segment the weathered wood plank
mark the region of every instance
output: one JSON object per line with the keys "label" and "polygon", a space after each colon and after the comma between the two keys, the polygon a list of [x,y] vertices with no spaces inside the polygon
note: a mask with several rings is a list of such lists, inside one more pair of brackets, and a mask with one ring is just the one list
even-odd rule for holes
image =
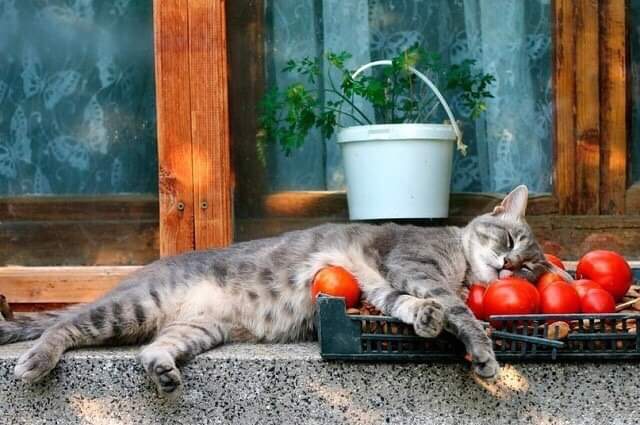
{"label": "weathered wood plank", "polygon": [[225,9],[225,1],[189,0],[189,60],[191,103],[191,125],[193,154],[195,249],[202,249],[227,245],[232,241],[232,212],[230,146],[227,83],[227,55]]}
{"label": "weathered wood plank", "polygon": [[0,265],[45,266],[68,265],[119,265],[144,264],[156,259],[159,255],[158,240],[158,198],[150,195],[115,195],[95,197],[87,196],[67,197],[63,196],[47,197],[17,197],[0,199]]}
{"label": "weathered wood plank", "polygon": [[6,267],[0,268],[1,293],[5,295],[10,304],[32,303],[77,303],[93,301],[117,285],[122,278],[140,268],[139,266],[126,266],[116,267],[110,266],[108,267]]}
{"label": "weathered wood plank", "polygon": [[135,195],[84,196],[40,196],[18,197],[0,197],[0,222],[15,221],[24,221],[28,222],[35,221],[80,221],[103,220],[158,220],[158,199],[156,195],[137,194]]}
{"label": "weathered wood plank", "polygon": [[576,77],[576,160],[574,164],[576,175],[575,213],[582,214],[599,214],[600,210],[600,125],[599,70],[599,6],[597,0],[582,0],[575,2],[576,12],[576,59],[575,63]]}
{"label": "weathered wood plank", "polygon": [[279,192],[268,195],[263,198],[263,207],[264,215],[268,217],[348,217],[346,193],[341,191],[293,191],[291,192]]}
{"label": "weathered wood plank", "polygon": [[640,243],[637,237],[640,232],[640,221],[639,217],[612,215],[601,216],[548,217],[545,222],[542,217],[529,217],[529,223],[532,227],[538,240],[546,252],[554,253],[567,260],[577,259],[587,252],[594,249],[605,249],[619,252],[630,260],[640,260]]}
{"label": "weathered wood plank", "polygon": [[[339,191],[294,191],[290,192],[279,192],[268,195],[263,198],[263,209],[265,217],[326,217],[330,219],[335,217],[342,218],[348,217],[348,213],[346,193]],[[476,215],[490,211],[503,200],[504,195],[491,193],[452,193],[450,201],[450,216],[465,215],[463,216]],[[554,197],[547,195],[536,195],[529,198],[527,215],[553,214],[558,212],[558,202]]]}
{"label": "weathered wood plank", "polygon": [[189,56],[189,43],[188,0],[154,0],[154,16],[156,91],[159,175],[160,245],[161,255],[170,255],[194,249],[194,221],[191,123]]}
{"label": "weathered wood plank", "polygon": [[628,124],[627,69],[627,31],[626,2],[622,0],[601,0],[600,5],[601,10],[600,21],[600,138],[601,164],[600,213],[605,214],[623,214],[625,210],[625,192],[627,184],[627,143],[629,132]]}
{"label": "weathered wood plank", "polygon": [[262,211],[261,199],[266,190],[266,174],[263,166],[258,159],[256,148],[256,136],[258,129],[257,108],[265,90],[264,59],[264,0],[248,0],[227,2],[227,27],[229,66],[230,72],[229,76],[230,104],[230,128],[232,143],[233,173],[235,177],[235,191],[234,195],[236,216],[247,217],[260,215]]}
{"label": "weathered wood plank", "polygon": [[573,0],[554,0],[553,5],[554,68],[553,73],[555,114],[554,119],[555,127],[554,154],[555,158],[554,175],[554,193],[558,200],[560,213],[569,214],[573,212],[575,204],[575,157],[576,153],[575,140],[575,104],[576,100],[575,75],[576,58],[575,43],[575,8]]}
{"label": "weathered wood plank", "polygon": [[158,237],[158,220],[64,221],[37,221],[33,222],[23,221],[10,221],[0,224],[0,267],[8,265],[35,266],[78,265],[78,266],[146,264],[158,258],[159,254]]}

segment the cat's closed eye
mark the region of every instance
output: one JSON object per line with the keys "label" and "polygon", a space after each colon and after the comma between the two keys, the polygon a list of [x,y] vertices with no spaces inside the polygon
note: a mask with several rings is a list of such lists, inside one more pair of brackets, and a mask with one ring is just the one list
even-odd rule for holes
{"label": "cat's closed eye", "polygon": [[510,232],[506,231],[507,237],[507,248],[510,250],[514,248],[515,244],[513,237]]}

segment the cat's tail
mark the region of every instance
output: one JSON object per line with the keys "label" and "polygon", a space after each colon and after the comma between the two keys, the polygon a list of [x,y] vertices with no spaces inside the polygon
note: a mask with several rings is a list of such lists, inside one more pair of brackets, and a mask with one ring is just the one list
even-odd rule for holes
{"label": "cat's tail", "polygon": [[47,313],[27,316],[18,316],[14,319],[9,321],[0,321],[0,344],[5,344],[36,339],[49,327],[55,323],[56,319],[53,314]]}
{"label": "cat's tail", "polygon": [[0,320],[0,345],[23,341],[33,340],[38,338],[49,328],[58,322],[64,317],[70,313],[74,308],[69,309],[56,312],[37,313],[31,314],[19,315],[11,320]]}

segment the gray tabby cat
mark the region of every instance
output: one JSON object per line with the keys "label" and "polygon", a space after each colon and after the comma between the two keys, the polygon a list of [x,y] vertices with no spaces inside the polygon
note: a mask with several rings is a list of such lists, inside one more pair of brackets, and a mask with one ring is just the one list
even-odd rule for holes
{"label": "gray tabby cat", "polygon": [[173,399],[183,386],[178,365],[198,354],[227,342],[246,341],[284,342],[308,339],[313,333],[314,304],[309,285],[317,271],[328,264],[344,266],[357,277],[365,297],[380,310],[414,326],[416,333],[424,337],[435,337],[445,329],[461,340],[472,357],[473,371],[483,377],[494,377],[499,370],[490,339],[465,304],[466,288],[470,282],[494,280],[502,272],[509,270],[530,280],[551,269],[524,218],[527,200],[527,187],[519,186],[493,212],[477,217],[467,227],[425,228],[387,224],[378,226],[366,224],[325,225],[272,238],[236,244],[224,249],[191,253],[159,260],[126,277],[117,288],[96,302],[56,313],[50,313],[0,323],[0,344],[40,338],[18,361],[14,374],[27,383],[39,381],[53,369],[66,349],[92,345],[149,342],[139,354],[140,361],[162,395]]}

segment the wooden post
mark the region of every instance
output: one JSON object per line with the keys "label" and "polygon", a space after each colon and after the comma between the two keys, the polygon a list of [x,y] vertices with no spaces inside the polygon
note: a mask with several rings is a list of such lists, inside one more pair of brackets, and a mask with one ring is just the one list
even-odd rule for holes
{"label": "wooden post", "polygon": [[576,176],[575,213],[582,214],[599,214],[600,210],[600,109],[599,73],[599,5],[597,0],[579,0],[575,2],[576,8],[576,59],[575,63],[576,83],[576,158],[575,166]]}
{"label": "wooden post", "polygon": [[627,72],[627,31],[626,0],[601,0],[600,29],[600,121],[601,161],[600,214],[625,214],[625,196],[627,185],[627,142],[629,135],[628,121],[627,78],[631,76]]}
{"label": "wooden post", "polygon": [[554,58],[555,128],[554,152],[555,156],[555,170],[554,192],[558,200],[558,206],[561,214],[570,214],[574,211],[575,199],[575,156],[576,152],[575,141],[575,104],[576,98],[575,75],[575,9],[573,0],[555,0],[553,17],[554,21]]}
{"label": "wooden post", "polygon": [[231,180],[228,117],[225,4],[224,0],[154,0],[154,20],[158,132],[160,227],[160,255],[171,255],[186,251],[228,245],[232,240]]}
{"label": "wooden post", "polygon": [[191,117],[193,156],[195,249],[203,249],[228,245],[232,240],[232,198],[228,99],[227,47],[226,36],[225,0],[189,0]]}
{"label": "wooden post", "polygon": [[159,177],[159,199],[160,253],[163,257],[194,249],[193,188],[190,93],[188,0],[154,0],[154,18],[157,120]]}

